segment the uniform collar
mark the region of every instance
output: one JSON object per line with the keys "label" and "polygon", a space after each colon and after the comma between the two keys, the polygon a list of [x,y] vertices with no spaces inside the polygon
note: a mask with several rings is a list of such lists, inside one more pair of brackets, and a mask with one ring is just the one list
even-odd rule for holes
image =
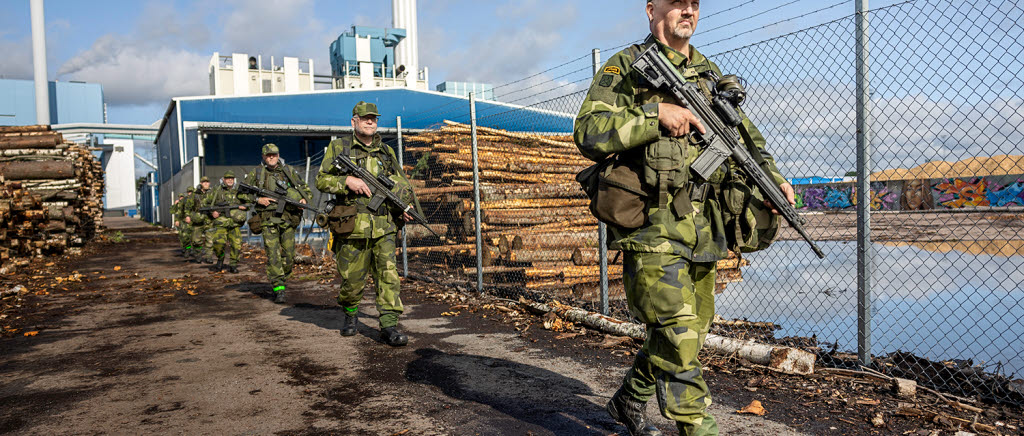
{"label": "uniform collar", "polygon": [[371,142],[371,144],[364,144],[353,132],[352,136],[353,140],[353,144],[362,148],[369,151],[380,147],[381,141],[381,136],[379,133],[375,133]]}
{"label": "uniform collar", "polygon": [[662,52],[670,62],[674,66],[680,69],[687,68],[693,68],[702,69],[708,60],[695,48],[693,44],[689,44],[689,54],[684,54],[667,45],[653,37],[653,35],[649,35],[645,41],[645,45],[652,42],[658,44]]}

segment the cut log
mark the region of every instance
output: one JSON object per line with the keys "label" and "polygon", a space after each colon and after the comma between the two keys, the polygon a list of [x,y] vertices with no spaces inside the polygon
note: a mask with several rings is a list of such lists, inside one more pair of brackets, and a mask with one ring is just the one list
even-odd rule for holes
{"label": "cut log", "polygon": [[[584,194],[579,183],[572,182],[570,183],[540,184],[521,184],[505,185],[485,184],[481,186],[481,201],[485,202],[516,199],[568,198],[583,198]],[[471,186],[469,191],[472,191]]]}
{"label": "cut log", "polygon": [[0,162],[0,173],[8,180],[52,179],[66,179],[75,177],[74,164],[72,161],[11,161],[9,162]]}
{"label": "cut log", "polygon": [[[405,227],[406,235],[408,239],[418,239],[434,237],[434,235],[424,226],[420,224],[410,224]],[[429,227],[435,232],[441,235],[444,235],[448,233],[448,224],[430,224]]]}
{"label": "cut log", "polygon": [[[553,198],[549,199],[516,199],[489,201],[481,201],[481,210],[525,209],[550,208],[583,207],[587,207],[590,201],[586,199],[576,199]],[[473,201],[465,198],[463,206],[464,210],[473,210]]]}
{"label": "cut log", "polygon": [[[704,347],[719,354],[734,355],[755,363],[783,372],[797,374],[812,374],[816,358],[814,354],[793,348],[762,344],[748,340],[740,340],[708,333]],[[627,322],[592,312],[566,306],[557,306],[557,309],[538,303],[531,303],[520,300],[522,304],[530,305],[535,311],[553,312],[566,320],[608,333],[631,337],[638,340],[646,340],[646,332],[642,325]]]}
{"label": "cut log", "polygon": [[547,261],[570,261],[572,256],[572,251],[568,250],[537,250],[521,249],[519,250],[513,250],[505,256],[505,260],[512,262],[524,262]]}
{"label": "cut log", "polygon": [[24,137],[6,137],[0,138],[0,149],[4,150],[15,149],[52,149],[62,142],[62,136],[58,133],[53,133],[48,135],[44,135]]}

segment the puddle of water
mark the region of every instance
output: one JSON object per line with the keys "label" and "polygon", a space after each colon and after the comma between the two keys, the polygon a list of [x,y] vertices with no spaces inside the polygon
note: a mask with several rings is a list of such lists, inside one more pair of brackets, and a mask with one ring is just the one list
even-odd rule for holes
{"label": "puddle of water", "polygon": [[[998,241],[986,241],[974,244],[956,243],[936,246],[903,244],[873,244],[872,354],[883,355],[897,350],[908,351],[933,360],[973,359],[974,363],[990,365],[1001,362],[1006,373],[1024,374],[1024,258],[1015,247],[1008,248]],[[754,321],[772,321],[784,328],[776,336],[816,336],[823,343],[836,342],[841,351],[856,351],[857,325],[856,242],[819,242],[827,255],[825,260],[816,259],[803,242],[779,241],[766,251],[745,255],[752,263],[743,269],[744,282],[732,284],[716,300],[718,313],[727,319],[742,318]]]}

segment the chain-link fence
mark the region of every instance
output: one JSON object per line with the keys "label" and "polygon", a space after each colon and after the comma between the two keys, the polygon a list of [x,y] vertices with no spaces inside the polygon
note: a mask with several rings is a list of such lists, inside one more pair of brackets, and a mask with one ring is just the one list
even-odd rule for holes
{"label": "chain-link fence", "polygon": [[[1024,11],[1014,2],[963,2],[916,0],[866,13],[869,41],[870,233],[858,232],[856,181],[856,15],[722,53],[705,53],[725,71],[744,77],[749,95],[743,108],[763,133],[783,173],[795,183],[798,210],[828,256],[819,261],[790,228],[768,250],[719,262],[717,311],[723,318],[750,321],[716,324],[716,332],[796,345],[818,351],[823,365],[863,365],[871,355],[871,368],[951,393],[1024,405],[1024,225],[1024,66],[1021,60]],[[571,142],[572,123],[603,55],[612,55],[619,47],[575,59],[540,74],[494,88],[503,104],[455,102],[409,118],[438,117],[454,121],[395,140],[432,229],[444,236],[438,239],[418,225],[406,229],[408,268],[411,275],[447,283],[476,283],[478,270],[484,290],[542,300],[551,299],[628,318],[623,295],[621,260],[617,252],[599,250],[600,231],[574,176],[589,164]],[[858,281],[858,260],[865,264],[866,280]],[[601,258],[607,261],[607,275],[601,275]],[[859,314],[858,301],[871,302]],[[858,252],[858,236],[866,249]]]}

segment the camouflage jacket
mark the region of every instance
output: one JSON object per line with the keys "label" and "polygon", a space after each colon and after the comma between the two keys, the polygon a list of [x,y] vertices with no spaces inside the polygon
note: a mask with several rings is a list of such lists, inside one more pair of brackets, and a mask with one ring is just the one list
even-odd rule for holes
{"label": "camouflage jacket", "polygon": [[203,206],[205,198],[213,190],[211,189],[203,191],[200,184],[191,195],[186,197],[184,209],[184,213],[191,218],[191,225],[196,226],[206,226],[211,224],[211,220],[207,214],[199,212],[199,208]]}
{"label": "camouflage jacket", "polygon": [[170,206],[169,211],[172,215],[172,221],[177,221],[180,223],[174,227],[176,227],[181,224],[181,219],[180,210],[182,203],[183,199],[178,199]]}
{"label": "camouflage jacket", "polygon": [[383,143],[379,134],[375,135],[371,144],[367,145],[358,140],[354,135],[332,141],[326,149],[324,157],[316,179],[316,186],[320,191],[336,195],[337,205],[356,205],[357,213],[354,231],[347,237],[351,239],[366,238],[377,238],[397,232],[399,224],[404,224],[391,213],[372,214],[367,207],[371,198],[349,192],[345,182],[347,177],[332,165],[334,158],[348,148],[350,157],[355,163],[365,168],[375,176],[384,173],[396,183],[396,189],[408,192],[415,208],[420,209],[414,195],[411,185],[400,167],[397,157],[391,147]]}
{"label": "camouflage jacket", "polygon": [[212,218],[212,213],[208,213],[209,218],[211,219],[215,227],[221,227],[230,229],[241,226],[244,222],[247,216],[246,212],[236,207],[245,203],[239,198],[241,195],[235,187],[230,188],[223,184],[212,190],[203,200],[202,207],[219,206],[235,206],[231,209],[220,211],[218,218]]}
{"label": "camouflage jacket", "polygon": [[[311,190],[294,169],[280,161],[273,169],[262,164],[250,171],[245,177],[245,182],[250,185],[267,190],[274,191],[278,189],[279,183],[287,187],[287,196],[293,200],[310,199],[312,195]],[[295,226],[303,214],[303,209],[293,206],[287,206],[281,216],[276,213],[277,203],[271,202],[268,206],[254,205],[254,213],[260,214],[265,226],[269,224]],[[258,199],[252,194],[238,194],[238,199],[243,203],[255,203]]]}
{"label": "camouflage jacket", "polygon": [[[574,139],[581,153],[588,158],[599,162],[613,154],[642,168],[648,148],[660,142],[677,142],[684,151],[685,173],[701,151],[685,137],[676,138],[664,136],[658,120],[660,102],[677,103],[671,95],[659,89],[652,89],[631,69],[631,64],[644,47],[632,46],[613,55],[597,74],[581,107],[574,128]],[[612,248],[633,251],[674,253],[696,262],[712,262],[726,257],[728,252],[722,216],[716,195],[709,195],[702,202],[692,201],[693,212],[679,217],[672,209],[670,193],[669,207],[659,208],[657,192],[649,192],[648,219],[639,229],[625,229],[609,225]],[[689,57],[655,40],[665,55],[687,81],[696,82],[704,88],[709,85],[699,82],[712,71],[721,77],[720,69],[691,45]],[[780,174],[771,155],[764,151],[765,139],[744,113],[739,131],[745,144],[753,143],[759,150],[767,163],[769,172],[780,185],[787,180]],[[726,178],[727,172],[720,168],[709,179],[711,186],[716,187]],[[729,167],[736,168],[730,158]]]}

